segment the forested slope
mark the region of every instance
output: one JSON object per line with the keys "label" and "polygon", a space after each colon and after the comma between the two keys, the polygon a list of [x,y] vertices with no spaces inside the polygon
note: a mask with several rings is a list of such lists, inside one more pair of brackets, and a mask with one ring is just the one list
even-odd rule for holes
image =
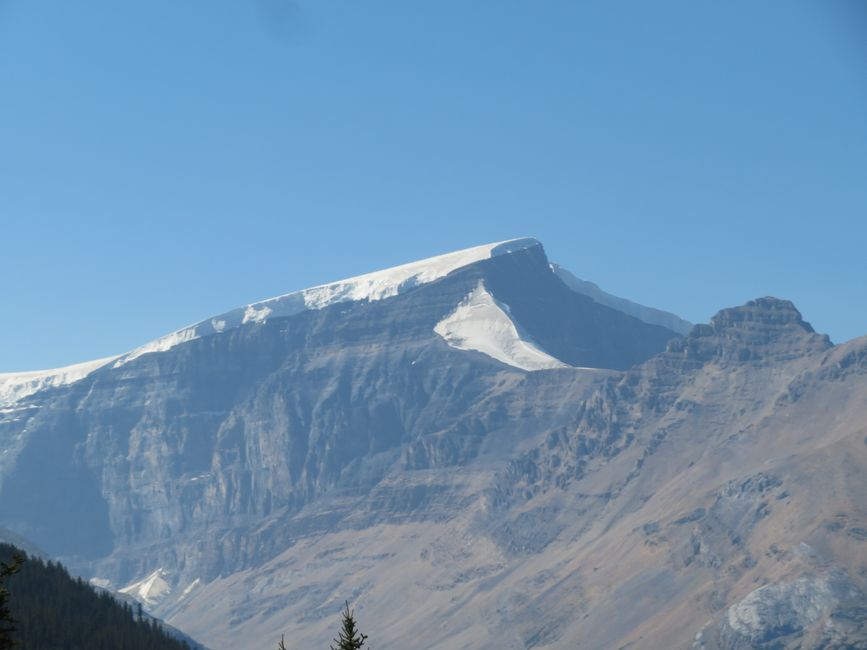
{"label": "forested slope", "polygon": [[[169,635],[154,619],[144,616],[128,604],[119,602],[108,592],[99,592],[79,578],[73,578],[61,564],[25,555],[17,573],[7,578],[5,582],[9,593],[9,609],[16,629],[11,635],[19,648],[30,650],[167,650],[189,650],[190,645]],[[0,561],[11,564],[16,548],[7,544],[0,544]]]}

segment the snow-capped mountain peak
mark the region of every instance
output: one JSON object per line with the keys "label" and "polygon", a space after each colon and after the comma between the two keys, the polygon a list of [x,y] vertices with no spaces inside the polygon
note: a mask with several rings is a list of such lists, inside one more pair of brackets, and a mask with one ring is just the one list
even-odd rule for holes
{"label": "snow-capped mountain peak", "polygon": [[375,301],[392,297],[418,286],[439,280],[455,270],[483,260],[542,245],[538,240],[531,238],[518,238],[469,248],[293,292],[249,304],[170,333],[124,354],[49,370],[0,373],[0,408],[9,408],[19,401],[45,388],[67,385],[81,380],[96,370],[112,363],[117,368],[145,354],[167,351],[185,342],[248,324],[262,323],[270,319],[289,316],[310,310],[319,310],[337,303],[352,301]]}
{"label": "snow-capped mountain peak", "polygon": [[480,261],[542,245],[535,238],[518,238],[465,249],[289,293],[243,306],[169,334],[121,356],[113,366],[119,367],[146,353],[165,351],[187,341],[252,323],[261,323],[270,319],[291,316],[305,311],[323,309],[334,304],[351,301],[377,301],[392,297],[418,286],[436,281],[461,268]]}

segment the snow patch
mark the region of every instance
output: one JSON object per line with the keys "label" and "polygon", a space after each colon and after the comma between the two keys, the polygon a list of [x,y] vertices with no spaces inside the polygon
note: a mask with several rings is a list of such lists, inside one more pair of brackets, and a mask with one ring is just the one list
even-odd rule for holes
{"label": "snow patch", "polygon": [[152,607],[156,605],[171,593],[171,587],[165,579],[165,574],[162,569],[158,569],[142,580],[131,584],[119,590],[120,593],[132,596],[148,607]]}
{"label": "snow patch", "polygon": [[529,371],[568,367],[567,365],[543,351],[527,336],[521,332],[511,318],[508,306],[499,302],[486,290],[484,284],[481,280],[476,287],[457,307],[451,314],[437,324],[434,329],[449,345],[458,349],[478,351],[506,364]]}
{"label": "snow patch", "polygon": [[189,595],[200,583],[200,579],[196,578],[193,582],[186,587],[181,594],[178,600],[182,599]]}
{"label": "snow patch", "polygon": [[250,305],[245,310],[244,316],[242,320],[242,324],[251,323],[261,323],[265,321],[272,310],[266,306],[259,307],[255,305]]}

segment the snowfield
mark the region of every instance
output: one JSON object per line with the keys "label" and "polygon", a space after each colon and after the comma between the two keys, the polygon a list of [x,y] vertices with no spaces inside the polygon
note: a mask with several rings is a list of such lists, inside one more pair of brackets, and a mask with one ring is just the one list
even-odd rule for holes
{"label": "snowfield", "polygon": [[495,299],[485,288],[484,283],[480,281],[477,286],[458,306],[452,313],[436,325],[434,331],[453,347],[462,350],[472,350],[480,352],[509,365],[528,371],[567,367],[568,366],[540,349],[527,335],[520,331],[509,315],[509,308]]}

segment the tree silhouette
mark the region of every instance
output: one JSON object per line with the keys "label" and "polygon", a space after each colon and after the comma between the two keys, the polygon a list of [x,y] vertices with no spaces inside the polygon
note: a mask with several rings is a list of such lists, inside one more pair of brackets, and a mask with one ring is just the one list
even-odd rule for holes
{"label": "tree silhouette", "polygon": [[15,553],[10,563],[0,562],[0,649],[4,650],[15,647],[17,644],[13,638],[13,634],[16,630],[15,623],[9,608],[9,592],[5,585],[5,579],[19,572],[20,566],[24,559],[22,555]]}
{"label": "tree silhouette", "polygon": [[330,650],[358,650],[363,647],[367,636],[358,631],[356,622],[354,616],[354,611],[349,610],[348,601],[346,601],[344,610],[342,616],[342,627],[337,638],[333,640],[337,645],[336,647],[332,645]]}

